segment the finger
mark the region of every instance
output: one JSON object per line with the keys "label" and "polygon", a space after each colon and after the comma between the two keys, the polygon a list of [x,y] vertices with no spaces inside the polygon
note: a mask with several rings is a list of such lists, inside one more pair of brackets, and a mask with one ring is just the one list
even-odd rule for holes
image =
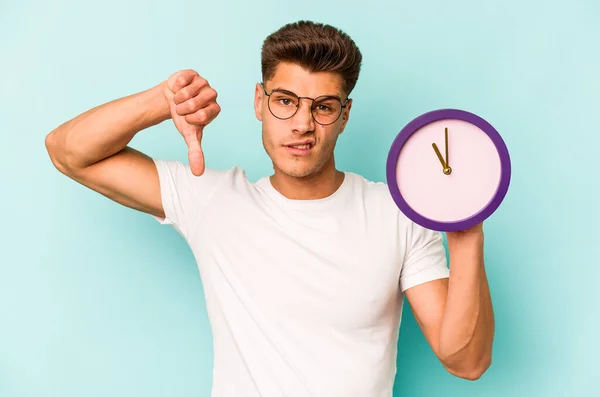
{"label": "finger", "polygon": [[215,102],[214,102],[204,108],[192,113],[185,116],[186,122],[193,125],[206,125],[208,124],[217,117],[221,110],[220,106]]}
{"label": "finger", "polygon": [[197,156],[192,159],[194,166],[194,175],[198,176],[203,174],[205,169],[205,159],[201,144],[203,132],[203,127],[200,127],[196,133],[197,139],[199,143],[200,149]]}
{"label": "finger", "polygon": [[174,102],[178,105],[194,97],[196,97],[205,86],[208,86],[208,82],[206,80],[199,77],[196,77],[192,82],[175,93],[173,98]]}
{"label": "finger", "polygon": [[197,176],[201,176],[204,172],[205,168],[204,157],[202,150],[201,149],[197,151],[189,152],[189,157],[190,167],[193,175]]}
{"label": "finger", "polygon": [[172,102],[174,95],[173,93],[167,85],[163,91],[166,99],[167,99],[169,103],[173,103]]}
{"label": "finger", "polygon": [[168,79],[167,86],[173,93],[176,93],[189,84],[190,84],[197,75],[197,73],[191,70],[185,70],[174,74]]}
{"label": "finger", "polygon": [[185,137],[186,142],[188,146],[188,155],[190,167],[193,174],[197,176],[201,175],[204,171],[204,157],[201,145],[202,132],[202,128],[199,128],[197,133],[191,133]]}
{"label": "finger", "polygon": [[201,89],[199,93],[195,96],[176,106],[176,110],[178,114],[182,116],[194,113],[210,104],[211,102],[215,102],[217,97],[216,91],[209,86],[205,84]]}

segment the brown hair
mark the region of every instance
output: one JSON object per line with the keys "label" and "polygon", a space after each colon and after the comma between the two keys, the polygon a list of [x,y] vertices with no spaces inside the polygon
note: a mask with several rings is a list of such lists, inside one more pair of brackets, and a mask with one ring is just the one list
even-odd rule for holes
{"label": "brown hair", "polygon": [[268,36],[263,43],[261,55],[261,62],[263,81],[267,81],[274,76],[277,65],[281,62],[295,63],[312,72],[322,71],[339,73],[344,81],[344,91],[348,96],[354,88],[359,76],[362,60],[362,54],[352,39],[344,32],[339,29],[329,25],[307,21],[299,21],[285,25]]}

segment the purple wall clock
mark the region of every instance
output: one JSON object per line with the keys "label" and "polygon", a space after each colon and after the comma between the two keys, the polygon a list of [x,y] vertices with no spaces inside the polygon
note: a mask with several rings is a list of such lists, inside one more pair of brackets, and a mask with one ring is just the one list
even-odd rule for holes
{"label": "purple wall clock", "polygon": [[491,124],[473,113],[455,109],[440,109],[423,114],[410,122],[402,129],[393,142],[389,151],[386,170],[387,184],[393,199],[401,211],[414,222],[428,229],[447,232],[467,229],[487,219],[499,206],[507,193],[511,177],[511,162],[507,147],[501,136]]}

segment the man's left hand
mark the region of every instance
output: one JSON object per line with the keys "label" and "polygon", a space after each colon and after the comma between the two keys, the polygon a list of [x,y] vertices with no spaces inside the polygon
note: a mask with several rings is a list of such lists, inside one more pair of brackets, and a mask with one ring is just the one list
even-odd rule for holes
{"label": "man's left hand", "polygon": [[452,242],[467,240],[468,241],[475,240],[479,240],[483,238],[483,222],[466,229],[452,232],[445,232],[449,243]]}

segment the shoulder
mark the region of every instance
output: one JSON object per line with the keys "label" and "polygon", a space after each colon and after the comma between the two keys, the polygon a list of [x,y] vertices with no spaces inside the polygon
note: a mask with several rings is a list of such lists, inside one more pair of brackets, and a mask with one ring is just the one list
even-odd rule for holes
{"label": "shoulder", "polygon": [[213,168],[205,168],[204,174],[197,176],[192,173],[190,165],[177,160],[153,159],[160,176],[186,180],[192,183],[201,184],[209,181],[213,182],[219,180],[223,180],[246,179],[246,175],[245,170],[238,166],[234,166],[225,169]]}
{"label": "shoulder", "polygon": [[[364,204],[370,214],[372,219],[378,219],[381,223],[378,227],[384,228],[388,225],[392,226],[399,234],[407,238],[406,243],[409,247],[429,246],[435,250],[439,249],[438,245],[442,240],[442,234],[437,231],[428,229],[416,223],[400,210],[393,198],[386,183],[374,181],[357,174],[350,174],[352,178],[355,191],[362,195]],[[430,244],[433,242],[437,244]]]}
{"label": "shoulder", "polygon": [[400,210],[395,204],[391,195],[387,184],[383,182],[371,180],[359,174],[350,172],[346,172],[346,176],[350,178],[354,194],[359,194],[364,200],[384,207],[395,212]]}
{"label": "shoulder", "polygon": [[400,210],[396,204],[389,190],[388,186],[385,182],[372,180],[356,173],[346,172],[346,175],[351,179],[352,193],[356,200],[358,200],[368,213],[374,216],[378,216],[387,223],[391,221],[402,228],[410,226],[410,220]]}
{"label": "shoulder", "polygon": [[199,176],[193,174],[189,165],[177,160],[172,160],[154,159],[158,173],[161,189],[163,195],[176,195],[181,199],[188,197],[190,200],[198,202],[205,202],[217,192],[238,190],[237,191],[247,190],[253,186],[248,179],[245,170],[238,166],[234,166],[227,168],[205,168],[203,174]]}

